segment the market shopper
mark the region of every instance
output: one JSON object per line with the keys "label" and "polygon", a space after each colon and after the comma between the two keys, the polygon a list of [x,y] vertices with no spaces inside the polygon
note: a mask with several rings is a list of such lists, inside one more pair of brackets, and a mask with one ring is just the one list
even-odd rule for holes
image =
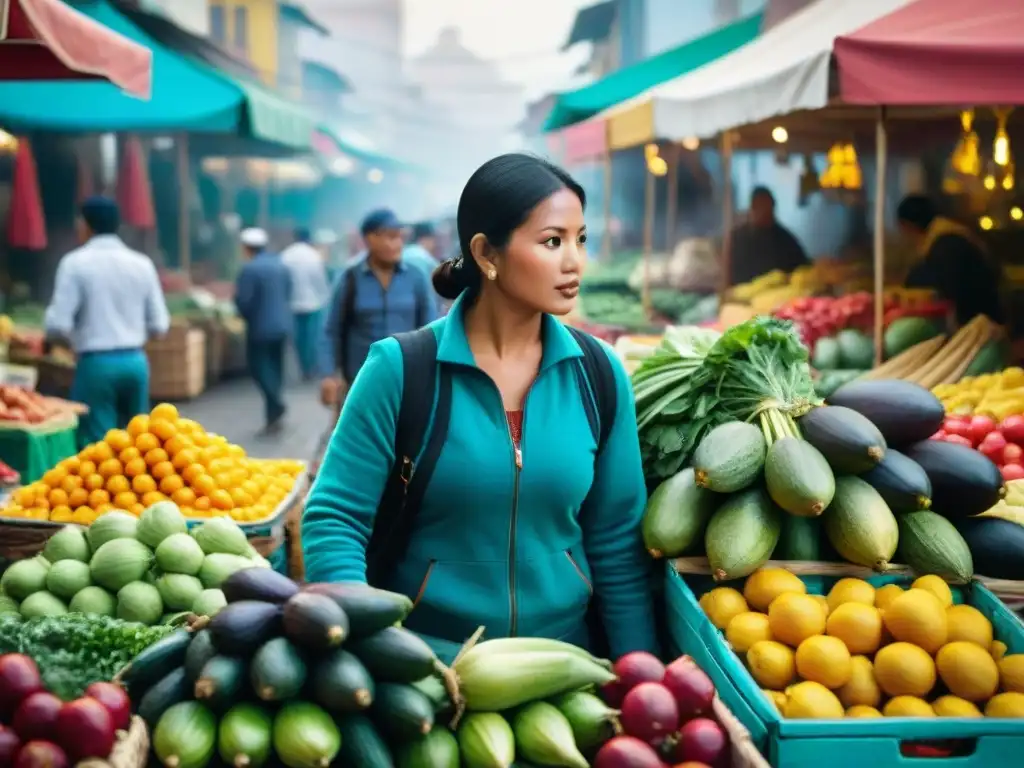
{"label": "market shopper", "polygon": [[330,284],[325,260],[321,252],[313,245],[310,231],[303,226],[294,232],[294,242],[282,251],[281,258],[290,273],[292,282],[291,305],[294,322],[294,343],[303,377],[307,380],[312,379],[318,371],[317,361],[322,323],[322,310],[330,295]]}
{"label": "market shopper", "polygon": [[403,259],[411,264],[424,270],[428,275],[432,275],[439,263],[434,253],[436,246],[436,235],[433,225],[428,222],[421,222],[413,225],[410,240],[403,250]]}
{"label": "market shopper", "polygon": [[743,284],[774,270],[789,272],[809,263],[806,252],[794,234],[777,220],[775,212],[775,201],[773,193],[766,187],[758,186],[752,191],[748,220],[733,230],[731,238],[730,285]]}
{"label": "market shopper", "polygon": [[109,198],[96,196],[88,199],[82,204],[78,232],[82,246],[66,254],[58,265],[53,296],[45,314],[45,332],[50,343],[69,343],[78,357],[71,397],[89,407],[80,420],[78,435],[83,444],[102,440],[108,430],[126,426],[131,417],[149,410],[149,366],[144,347],[149,338],[165,334],[169,328],[169,315],[155,266],[148,256],[128,248],[118,236],[120,217],[118,206]]}
{"label": "market shopper", "polygon": [[314,581],[363,581],[408,595],[416,605],[405,626],[423,635],[446,661],[480,625],[486,637],[527,636],[558,638],[584,646],[589,644],[587,613],[595,599],[611,655],[656,647],[648,564],[639,528],[646,498],[630,382],[612,350],[558,320],[575,306],[585,259],[584,191],[566,172],[532,155],[510,154],[488,161],[468,180],[457,211],[461,256],[443,263],[434,273],[434,286],[443,297],[455,299],[450,313],[421,331],[375,343],[354,382],[305,507],[302,534],[307,579]]}
{"label": "market shopper", "polygon": [[361,225],[361,231],[367,250],[364,257],[350,263],[335,282],[324,326],[324,339],[320,353],[326,374],[321,387],[322,400],[325,405],[339,407],[346,389],[366,360],[371,345],[393,334],[414,330],[434,320],[437,315],[437,304],[426,272],[409,265],[403,257],[402,227],[396,215],[388,209],[379,209],[367,215]]}
{"label": "market shopper", "polygon": [[931,288],[943,299],[953,304],[958,324],[965,324],[977,315],[984,314],[996,322],[1004,322],[999,287],[999,269],[990,258],[984,247],[967,227],[939,215],[931,199],[922,195],[909,195],[900,202],[897,209],[897,217],[902,232],[911,242],[917,254],[917,260],[911,268],[905,281],[907,288]]}
{"label": "market shopper", "polygon": [[285,359],[285,351],[292,326],[291,298],[292,294],[292,276],[281,257],[268,249],[269,239],[265,230],[249,227],[241,232],[240,239],[247,260],[237,276],[235,302],[239,313],[246,323],[246,350],[249,370],[265,401],[265,418],[264,435],[281,431],[286,410],[283,398]]}

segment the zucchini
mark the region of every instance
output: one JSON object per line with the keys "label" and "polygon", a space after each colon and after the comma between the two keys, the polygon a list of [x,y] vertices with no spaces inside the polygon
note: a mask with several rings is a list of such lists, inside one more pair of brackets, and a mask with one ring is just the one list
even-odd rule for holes
{"label": "zucchini", "polygon": [[904,454],[890,448],[881,462],[861,477],[876,489],[894,513],[912,512],[929,509],[931,505],[932,487],[927,474],[922,467]]}
{"label": "zucchini", "polygon": [[969,447],[935,440],[925,440],[911,446],[907,452],[908,457],[919,465],[927,475],[931,484],[934,511],[951,518],[970,517],[986,511],[996,504],[1005,494],[1005,485],[998,467],[981,453]]}
{"label": "zucchini", "polygon": [[900,448],[927,439],[941,428],[945,415],[944,407],[937,397],[927,389],[915,383],[892,379],[855,381],[840,388],[826,399],[829,405],[846,407],[863,415],[879,429],[887,444]]}
{"label": "zucchini", "polygon": [[273,743],[275,753],[288,768],[329,768],[340,750],[341,735],[330,715],[320,708],[307,702],[291,702],[282,707],[275,718],[273,729]]}
{"label": "zucchini", "polygon": [[490,712],[469,712],[463,718],[458,727],[457,738],[464,764],[470,768],[491,768],[511,765],[515,758],[516,746],[512,727],[501,714]]}
{"label": "zucchini", "polygon": [[714,579],[718,581],[730,580],[747,576],[765,563],[771,556],[779,540],[784,513],[777,507],[763,487],[758,487],[730,496],[711,518],[705,536],[705,548]]}
{"label": "zucchini", "polygon": [[228,655],[247,656],[272,638],[280,634],[281,620],[281,607],[275,604],[255,601],[243,601],[227,605],[210,620],[209,628],[214,644],[220,653]]}
{"label": "zucchini", "polygon": [[318,661],[312,672],[312,694],[314,701],[335,716],[359,712],[368,708],[373,702],[375,687],[373,678],[355,655],[342,649],[338,649]]}
{"label": "zucchini", "polygon": [[188,630],[182,629],[174,632],[149,646],[137,655],[120,673],[120,680],[127,688],[133,700],[140,700],[146,689],[168,675],[173,670],[183,664],[192,638]]}
{"label": "zucchini", "polygon": [[346,648],[357,656],[375,680],[383,682],[410,683],[421,679],[433,673],[437,662],[436,656],[428,644],[419,637],[406,629],[398,627],[388,627],[371,636],[349,643]]}
{"label": "zucchini", "polygon": [[171,672],[154,685],[150,687],[138,703],[136,712],[151,728],[158,723],[165,712],[175,705],[191,699],[192,691],[190,683],[183,668],[179,667]]}
{"label": "zucchini", "polygon": [[836,473],[849,474],[860,474],[869,470],[882,460],[885,454],[886,442],[881,432],[871,421],[856,411],[841,406],[823,406],[811,410],[799,420],[799,427],[805,440],[818,449]]}
{"label": "zucchini", "polygon": [[355,583],[343,583],[333,584],[325,583],[306,586],[303,591],[326,595],[335,601],[349,618],[351,638],[365,637],[404,621],[412,610],[413,603],[407,596],[374,588],[365,584]]}
{"label": "zucchini", "polygon": [[377,687],[376,697],[371,708],[371,718],[381,733],[388,738],[400,742],[407,742],[423,737],[431,731],[434,725],[434,707],[430,699],[412,686],[393,683],[380,683]]}
{"label": "zucchini", "polygon": [[774,559],[788,561],[817,562],[822,560],[821,533],[821,522],[819,518],[800,517],[793,515],[787,515],[783,521],[779,542],[773,554]]}
{"label": "zucchini", "polygon": [[245,568],[234,573],[223,582],[220,588],[229,604],[245,601],[255,601],[282,604],[299,592],[299,586],[288,577],[269,568]]}
{"label": "zucchini", "polygon": [[897,516],[899,531],[898,551],[900,560],[911,568],[918,575],[934,574],[952,584],[968,584],[972,578],[974,569],[972,554],[968,544],[950,521],[934,512],[923,510],[916,512],[908,512]]}
{"label": "zucchini", "polygon": [[213,711],[222,712],[239,700],[246,682],[246,663],[237,657],[215,656],[204,665],[194,685],[194,695],[197,700],[201,700]]}
{"label": "zucchini", "polygon": [[697,485],[694,468],[686,468],[659,485],[648,501],[642,523],[643,540],[648,551],[654,558],[672,558],[682,556],[693,544],[701,541],[709,519],[720,499],[713,493]]}
{"label": "zucchini", "polygon": [[757,480],[763,469],[766,453],[766,445],[764,435],[758,427],[745,422],[729,422],[712,429],[697,446],[692,460],[697,486],[721,493],[730,493],[744,489]]}
{"label": "zucchini", "polygon": [[397,764],[399,768],[459,768],[460,762],[460,755],[459,746],[455,736],[447,729],[438,728],[433,730],[423,738],[403,746],[399,750],[397,756]]}
{"label": "zucchini", "polygon": [[184,666],[189,679],[194,682],[199,676],[205,664],[217,654],[217,650],[213,643],[212,634],[206,629],[202,629],[194,635],[185,655]]}
{"label": "zucchini", "polygon": [[520,709],[513,717],[512,725],[517,751],[527,760],[544,765],[557,765],[569,768],[589,768],[589,763],[579,750],[575,742],[572,728],[566,717],[552,704],[545,702],[534,702]]}
{"label": "zucchini", "polygon": [[768,492],[774,502],[791,515],[806,517],[815,517],[823,513],[831,502],[835,492],[835,477],[825,457],[811,444],[803,440],[787,436],[775,441],[768,450],[765,462],[765,478]]}
{"label": "zucchini", "polygon": [[823,517],[825,532],[830,542],[840,556],[849,562],[881,571],[886,571],[896,551],[899,535],[897,522],[892,512],[877,491],[862,479],[855,477],[837,477],[836,482],[836,493],[832,503]]}
{"label": "zucchini", "polygon": [[300,592],[287,601],[284,605],[282,618],[285,635],[300,647],[315,651],[324,651],[340,645],[347,635],[349,628],[349,621],[347,616],[337,603],[327,596],[308,592]]}
{"label": "zucchini", "polygon": [[969,547],[982,575],[992,578],[1019,581],[1024,580],[1024,526],[1001,519],[985,517],[959,520],[955,524]]}
{"label": "zucchini", "polygon": [[[367,768],[395,768],[395,763],[386,744],[368,717],[364,715],[348,715],[337,722],[341,737],[341,748],[337,761],[339,765]],[[415,768],[427,768],[428,763]]]}
{"label": "zucchini", "polygon": [[161,764],[167,768],[206,768],[214,753],[216,746],[217,732],[216,721],[213,714],[202,704],[192,701],[186,701],[175,705],[167,710],[156,725],[153,734],[153,750]]}
{"label": "zucchini", "polygon": [[251,686],[259,698],[265,701],[283,701],[297,696],[305,684],[307,677],[306,663],[297,648],[286,638],[281,637],[273,639],[261,646],[252,659],[250,667]]}
{"label": "zucchini", "polygon": [[269,761],[272,747],[272,729],[273,721],[270,715],[258,706],[250,703],[240,703],[231,708],[223,717],[218,728],[218,753],[225,764],[234,768],[259,768]]}

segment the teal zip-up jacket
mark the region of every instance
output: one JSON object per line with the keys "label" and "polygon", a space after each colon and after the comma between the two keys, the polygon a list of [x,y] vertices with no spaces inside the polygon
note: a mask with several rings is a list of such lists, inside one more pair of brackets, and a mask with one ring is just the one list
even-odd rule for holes
{"label": "teal zip-up jacket", "polygon": [[[556,638],[586,646],[585,613],[595,591],[613,656],[656,648],[649,564],[641,539],[641,521],[646,499],[631,386],[624,368],[611,348],[604,346],[615,370],[618,409],[605,447],[595,466],[596,446],[573,368],[583,353],[578,343],[555,317],[545,315],[542,322],[543,353],[539,374],[525,398],[519,469],[501,397],[494,381],[476,366],[463,326],[464,299],[458,299],[447,316],[430,324],[438,339],[438,361],[453,366],[451,414],[448,436],[423,498],[406,556],[382,587],[408,595],[416,606],[404,625],[427,638],[441,657],[450,661],[460,646],[481,625],[487,639],[511,635]],[[401,350],[394,338],[372,344],[366,362],[354,381],[305,507],[301,532],[308,581],[365,581],[365,555],[379,502],[394,461],[394,438],[404,383]]]}

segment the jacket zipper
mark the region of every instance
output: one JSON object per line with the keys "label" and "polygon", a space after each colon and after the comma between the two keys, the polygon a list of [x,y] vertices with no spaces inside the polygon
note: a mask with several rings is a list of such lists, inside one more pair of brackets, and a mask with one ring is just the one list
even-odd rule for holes
{"label": "jacket zipper", "polygon": [[583,582],[592,596],[593,593],[593,587],[591,583],[587,578],[574,557],[573,556],[570,550],[566,550],[565,554],[569,562],[575,570],[579,577]]}
{"label": "jacket zipper", "polygon": [[516,582],[515,574],[516,566],[516,535],[520,478],[523,466],[522,444],[525,436],[526,401],[529,395],[528,389],[523,402],[520,436],[520,443],[517,447],[503,402],[502,411],[504,416],[513,458],[514,481],[509,532],[509,559],[508,580],[510,600],[510,624],[509,637],[515,637],[517,632],[517,617]]}

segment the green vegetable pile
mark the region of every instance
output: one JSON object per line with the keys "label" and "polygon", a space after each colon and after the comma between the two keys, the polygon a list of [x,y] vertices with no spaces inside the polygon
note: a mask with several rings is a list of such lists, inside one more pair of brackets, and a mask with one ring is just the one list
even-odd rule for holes
{"label": "green vegetable pile", "polygon": [[644,361],[633,375],[638,427],[645,473],[649,480],[659,481],[675,475],[686,465],[700,441],[714,426],[735,420],[774,423],[781,417],[796,418],[821,402],[815,393],[808,362],[808,354],[791,322],[763,316],[732,327],[723,334],[696,327],[670,328],[655,353]]}
{"label": "green vegetable pile", "polygon": [[80,614],[24,620],[16,614],[2,614],[0,618],[0,654],[19,653],[31,656],[39,666],[47,689],[64,700],[74,700],[82,695],[86,687],[95,682],[112,680],[119,670],[149,646],[175,631],[173,626],[163,625],[149,627],[108,617]]}

